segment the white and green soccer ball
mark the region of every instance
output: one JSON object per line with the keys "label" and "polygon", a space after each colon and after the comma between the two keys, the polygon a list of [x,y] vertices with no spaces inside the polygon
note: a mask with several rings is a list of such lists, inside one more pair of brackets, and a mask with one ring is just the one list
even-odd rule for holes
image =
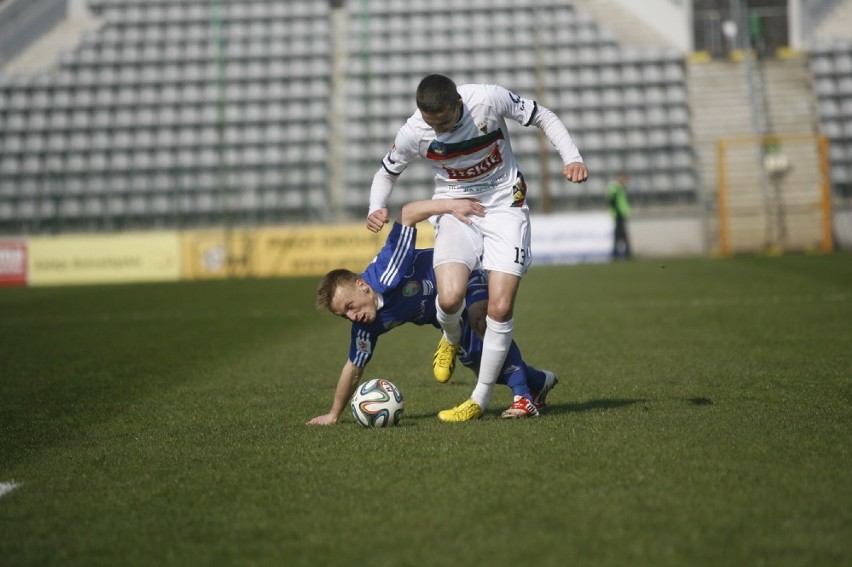
{"label": "white and green soccer ball", "polygon": [[363,427],[368,428],[390,427],[398,424],[404,409],[404,401],[400,390],[389,380],[379,378],[368,381],[360,385],[355,392],[351,400],[351,410],[356,422]]}

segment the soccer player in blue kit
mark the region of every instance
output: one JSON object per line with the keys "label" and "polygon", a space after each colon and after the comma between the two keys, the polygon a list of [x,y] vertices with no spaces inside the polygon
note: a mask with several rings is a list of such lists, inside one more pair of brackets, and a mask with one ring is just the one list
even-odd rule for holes
{"label": "soccer player in blue kit", "polygon": [[[349,357],[341,372],[330,411],[309,421],[307,425],[325,425],[337,423],[345,410],[375,350],[379,336],[407,322],[439,328],[435,304],[435,280],[432,249],[415,249],[417,222],[436,214],[450,214],[464,222],[470,222],[469,216],[483,215],[484,209],[477,201],[469,199],[412,202],[403,207],[400,222],[394,223],[383,249],[360,276],[346,269],[333,270],[321,279],[317,292],[317,309],[325,309],[352,322]],[[524,362],[517,346],[513,341],[497,381],[510,387],[514,395],[513,404],[501,414],[502,418],[536,417],[545,404],[547,393],[559,382],[553,372],[533,368]],[[482,350],[481,335],[484,331],[488,289],[484,273],[478,270],[471,273],[466,298],[467,308],[462,317],[462,335],[459,356],[461,363],[477,372]]]}

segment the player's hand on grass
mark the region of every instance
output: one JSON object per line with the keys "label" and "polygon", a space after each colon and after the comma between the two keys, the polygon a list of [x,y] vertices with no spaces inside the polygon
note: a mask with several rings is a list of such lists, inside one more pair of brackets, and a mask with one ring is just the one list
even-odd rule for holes
{"label": "player's hand on grass", "polygon": [[324,415],[318,416],[310,420],[306,425],[331,425],[336,424],[338,420],[333,415],[329,413]]}
{"label": "player's hand on grass", "polygon": [[563,168],[563,173],[566,179],[574,183],[581,183],[587,180],[589,175],[588,168],[582,162],[576,162],[565,165]]}
{"label": "player's hand on grass", "polygon": [[367,224],[367,228],[374,233],[378,233],[389,220],[387,208],[383,208],[373,211],[368,217]]}

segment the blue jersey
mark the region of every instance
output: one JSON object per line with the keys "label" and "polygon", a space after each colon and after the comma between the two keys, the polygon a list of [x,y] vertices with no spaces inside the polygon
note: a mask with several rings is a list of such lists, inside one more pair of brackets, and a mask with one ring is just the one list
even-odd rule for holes
{"label": "blue jersey", "polygon": [[[370,360],[381,335],[402,324],[431,325],[438,328],[435,302],[436,298],[435,277],[433,266],[433,249],[415,249],[416,228],[394,223],[383,248],[360,276],[381,298],[376,318],[372,323],[352,323],[349,359],[355,366],[364,367]],[[468,285],[467,306],[487,297],[487,285],[484,273],[474,270]],[[468,332],[467,318],[465,314],[463,335],[467,337],[473,334]]]}

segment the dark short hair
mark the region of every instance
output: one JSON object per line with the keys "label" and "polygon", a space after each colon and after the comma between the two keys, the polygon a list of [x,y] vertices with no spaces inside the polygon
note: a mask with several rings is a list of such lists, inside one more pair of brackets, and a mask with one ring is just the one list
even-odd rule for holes
{"label": "dark short hair", "polygon": [[432,114],[442,112],[452,107],[460,97],[455,84],[450,78],[443,75],[433,74],[425,77],[421,80],[417,88],[416,95],[416,103],[418,108],[423,112]]}

